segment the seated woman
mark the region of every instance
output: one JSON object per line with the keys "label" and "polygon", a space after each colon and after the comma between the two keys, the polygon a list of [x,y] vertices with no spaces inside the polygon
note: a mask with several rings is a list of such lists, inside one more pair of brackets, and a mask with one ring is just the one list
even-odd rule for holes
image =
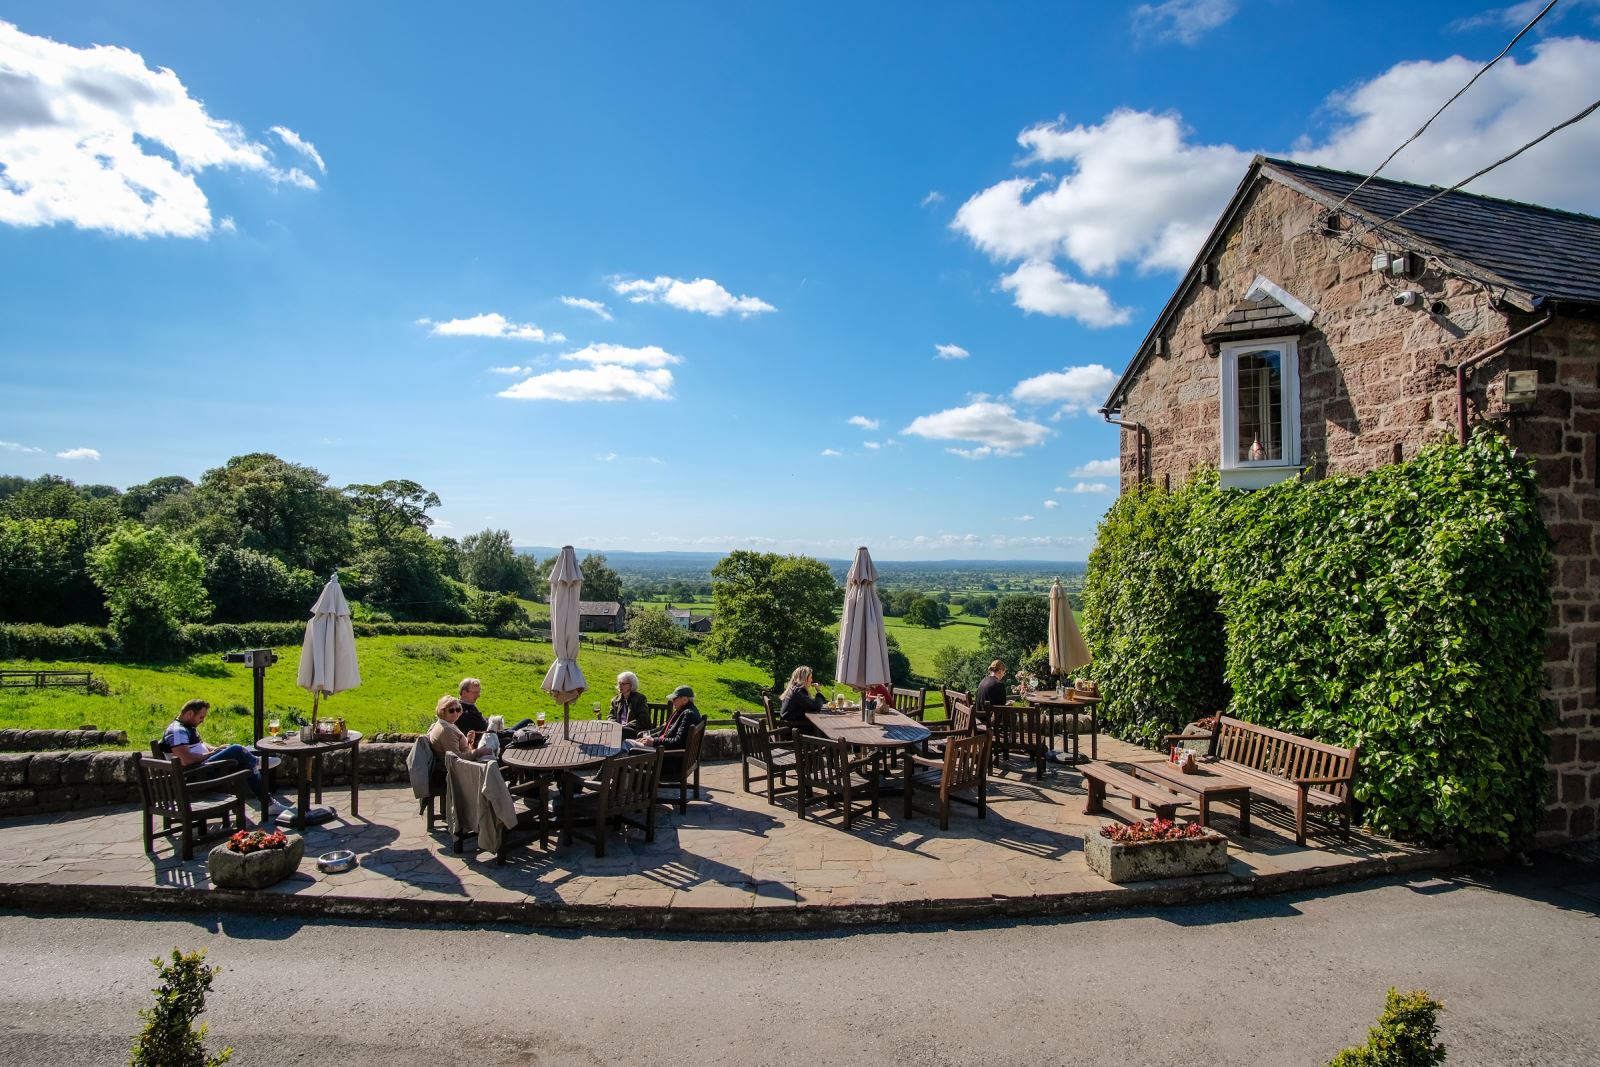
{"label": "seated woman", "polygon": [[611,700],[609,719],[623,724],[624,739],[634,739],[650,730],[648,703],[644,695],[639,692],[639,683],[635,672],[625,671],[618,675],[616,680],[617,696]]}
{"label": "seated woman", "polygon": [[826,699],[819,688],[814,696],[807,689],[815,683],[812,668],[801,666],[795,669],[782,695],[779,717],[785,725],[799,728],[804,732],[812,732],[806,716],[821,711]]}
{"label": "seated woman", "polygon": [[474,759],[490,754],[491,750],[479,746],[479,737],[477,731],[465,735],[456,724],[463,713],[462,701],[457,697],[447,694],[439,699],[435,708],[436,721],[427,731],[427,739],[436,756],[442,761],[446,755],[453,753],[463,758]]}

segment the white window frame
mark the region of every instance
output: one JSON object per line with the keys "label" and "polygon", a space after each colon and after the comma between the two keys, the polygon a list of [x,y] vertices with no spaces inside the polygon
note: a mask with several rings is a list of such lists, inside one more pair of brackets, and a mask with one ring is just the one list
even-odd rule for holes
{"label": "white window frame", "polygon": [[[1242,471],[1261,470],[1266,474],[1299,468],[1301,439],[1300,394],[1298,375],[1298,341],[1293,335],[1227,343],[1221,347],[1221,416],[1220,469],[1224,471]],[[1241,353],[1275,349],[1280,355],[1282,399],[1282,424],[1280,428],[1284,458],[1253,461],[1235,458],[1234,451],[1239,421],[1237,406],[1238,385],[1237,360]]]}

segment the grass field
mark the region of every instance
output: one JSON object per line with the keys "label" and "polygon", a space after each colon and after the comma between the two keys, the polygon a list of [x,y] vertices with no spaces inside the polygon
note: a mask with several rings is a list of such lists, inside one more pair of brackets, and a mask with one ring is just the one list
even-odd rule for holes
{"label": "grass field", "polygon": [[[508,722],[556,707],[538,686],[553,656],[549,643],[484,638],[359,637],[357,642],[364,685],[324,702],[322,713],[344,717],[351,728],[367,733],[383,730],[418,731],[432,723],[435,700],[469,674],[483,680],[482,711],[505,716]],[[8,668],[90,670],[111,685],[110,697],[68,692],[8,689],[0,693],[0,726],[31,728],[68,728],[91,723],[102,729],[125,729],[133,743],[159,734],[185,700],[202,696],[214,705],[203,732],[209,744],[246,740],[251,726],[251,671],[223,663],[212,653],[164,664],[143,664],[7,661]],[[585,645],[578,659],[592,687],[573,708],[580,717],[590,717],[592,704],[609,702],[617,672],[634,670],[647,697],[660,701],[678,683],[694,687],[699,708],[711,715],[732,708],[759,708],[759,692],[771,682],[761,670],[741,661],[713,664],[693,653],[680,656],[642,656],[627,650]],[[311,696],[295,686],[300,648],[278,647],[279,662],[265,675],[267,716],[295,710],[310,715]]]}
{"label": "grass field", "polygon": [[902,617],[885,618],[886,631],[894,637],[911,662],[913,672],[926,679],[933,675],[933,659],[936,652],[943,647],[953,645],[964,650],[976,649],[987,619],[956,614],[937,630],[908,625]]}

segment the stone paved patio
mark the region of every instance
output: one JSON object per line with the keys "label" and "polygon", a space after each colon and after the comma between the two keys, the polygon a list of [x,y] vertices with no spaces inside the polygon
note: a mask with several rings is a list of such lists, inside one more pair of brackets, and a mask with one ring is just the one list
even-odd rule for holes
{"label": "stone paved patio", "polygon": [[[940,832],[931,813],[902,819],[899,798],[886,799],[884,812],[844,833],[836,821],[801,821],[792,807],[742,792],[737,762],[704,765],[702,798],[681,815],[664,806],[655,843],[613,836],[604,859],[580,842],[545,853],[519,833],[504,867],[487,854],[456,855],[442,825],[429,834],[407,787],[363,789],[361,818],[340,818],[308,832],[306,861],[297,875],[260,895],[209,889],[204,860],[209,841],[185,864],[164,841],[153,857],[143,852],[137,808],[25,818],[0,822],[0,905],[65,908],[222,908],[451,921],[506,920],[622,926],[771,927],[922,918],[1062,913],[1278,890],[1451,864],[1452,857],[1358,833],[1346,844],[1330,833],[1316,833],[1306,849],[1294,845],[1290,817],[1268,804],[1255,806],[1252,837],[1239,837],[1232,805],[1214,810],[1213,824],[1230,837],[1228,874],[1117,886],[1099,879],[1084,863],[1082,840],[1111,817],[1084,815],[1082,776],[1060,765],[1040,783],[1012,772],[991,780],[989,817],[981,822],[970,807],[953,811],[950,831]],[[346,874],[322,874],[313,859],[338,847],[355,850],[361,865]],[[1161,756],[1111,739],[1100,740],[1102,760],[1153,761]],[[336,788],[327,797],[336,807],[349,798]],[[1132,810],[1113,796],[1107,805],[1125,815]]]}

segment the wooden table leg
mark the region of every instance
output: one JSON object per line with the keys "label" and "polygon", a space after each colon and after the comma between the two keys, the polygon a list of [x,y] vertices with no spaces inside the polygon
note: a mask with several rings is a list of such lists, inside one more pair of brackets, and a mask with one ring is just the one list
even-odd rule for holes
{"label": "wooden table leg", "polygon": [[911,750],[909,747],[902,752],[904,781],[904,817],[909,821],[913,816],[913,803],[912,786],[913,763]]}
{"label": "wooden table leg", "polygon": [[1105,783],[1085,775],[1086,799],[1084,814],[1097,814],[1104,810]]}
{"label": "wooden table leg", "polygon": [[1091,759],[1098,759],[1097,748],[1098,721],[1097,714],[1097,706],[1090,706],[1091,747]]}
{"label": "wooden table leg", "polygon": [[1072,720],[1071,754],[1072,762],[1075,766],[1081,759],[1081,743],[1079,739],[1079,710],[1074,706],[1071,710]]}
{"label": "wooden table leg", "polygon": [[351,816],[359,816],[359,740],[351,746],[350,767],[351,789]]}
{"label": "wooden table leg", "polygon": [[1198,812],[1201,825],[1209,828],[1210,823],[1209,798],[1206,794],[1202,793],[1199,797],[1198,802]]}
{"label": "wooden table leg", "polygon": [[320,752],[312,756],[312,776],[315,793],[315,801],[320,806],[323,802],[322,762]]}

